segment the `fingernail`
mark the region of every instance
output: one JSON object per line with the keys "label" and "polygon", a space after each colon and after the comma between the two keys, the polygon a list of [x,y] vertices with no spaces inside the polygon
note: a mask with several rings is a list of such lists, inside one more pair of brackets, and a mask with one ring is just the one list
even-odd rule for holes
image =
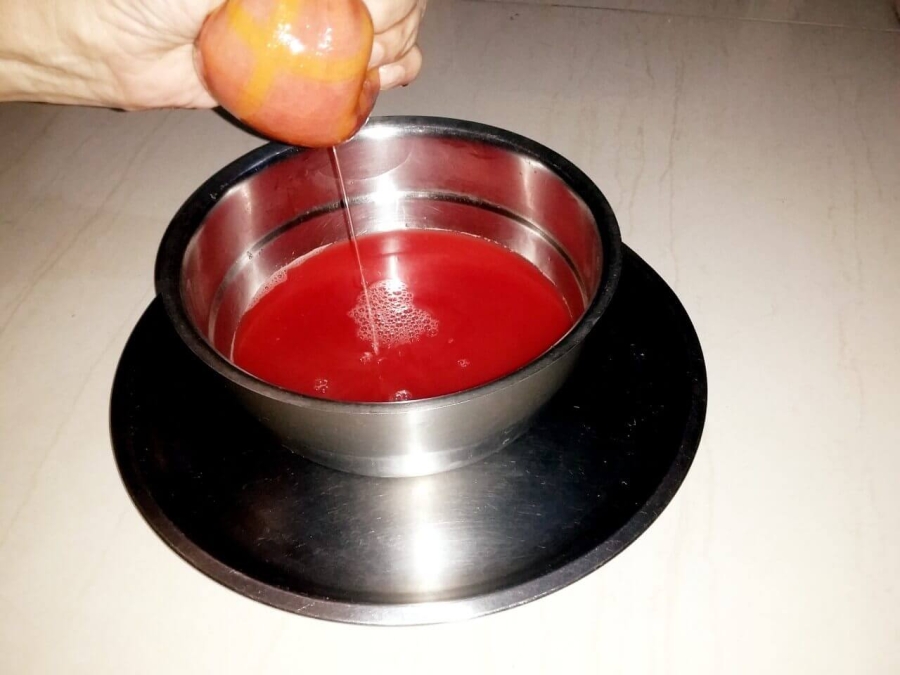
{"label": "fingernail", "polygon": [[381,89],[389,89],[398,85],[403,79],[405,75],[405,71],[404,67],[396,64],[390,64],[379,69],[379,74],[381,86]]}

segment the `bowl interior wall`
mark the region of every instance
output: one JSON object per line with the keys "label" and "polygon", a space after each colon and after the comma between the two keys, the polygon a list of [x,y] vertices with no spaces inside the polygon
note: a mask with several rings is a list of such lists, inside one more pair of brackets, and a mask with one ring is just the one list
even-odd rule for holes
{"label": "bowl interior wall", "polygon": [[[597,292],[602,266],[602,246],[590,209],[556,173],[531,157],[483,142],[456,138],[394,134],[385,138],[365,130],[352,141],[340,147],[339,155],[358,235],[402,228],[433,228],[467,233],[496,241],[531,261],[555,284],[577,317],[582,313]],[[292,155],[261,170],[228,191],[206,217],[187,248],[183,259],[181,291],[191,320],[206,340],[224,356],[230,358],[233,339],[241,316],[269,278],[285,266],[323,246],[346,239],[346,227],[331,159],[327,150],[311,150]]]}

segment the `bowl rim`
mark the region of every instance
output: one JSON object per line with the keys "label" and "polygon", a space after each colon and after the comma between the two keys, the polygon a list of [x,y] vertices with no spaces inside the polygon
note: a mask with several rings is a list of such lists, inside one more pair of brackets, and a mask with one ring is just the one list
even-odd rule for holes
{"label": "bowl rim", "polygon": [[324,412],[367,414],[389,414],[453,406],[491,394],[528,379],[559,359],[582,342],[610,304],[621,275],[622,261],[622,242],[617,220],[603,193],[580,169],[555,151],[516,133],[480,123],[450,118],[422,116],[371,117],[357,135],[366,136],[433,136],[478,141],[526,156],[547,167],[583,201],[592,214],[602,245],[600,279],[596,293],[580,317],[564,336],[540,356],[502,377],[475,387],[430,398],[380,402],[347,402],[304,395],[267,382],[238,367],[212,347],[190,319],[182,296],[180,279],[184,253],[205,218],[231,188],[270,166],[312,149],[270,142],[245,154],[218,171],[191,194],[175,214],[165,232],[158,249],[155,267],[155,285],[169,319],[183,343],[209,367],[237,386],[269,399]]}

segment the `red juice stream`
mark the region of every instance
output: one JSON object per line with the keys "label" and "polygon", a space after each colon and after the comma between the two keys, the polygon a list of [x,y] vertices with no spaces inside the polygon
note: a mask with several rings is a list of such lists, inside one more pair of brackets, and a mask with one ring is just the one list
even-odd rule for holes
{"label": "red juice stream", "polygon": [[[493,242],[475,236],[446,231],[403,229],[360,236],[355,250],[349,241],[332,244],[283,270],[283,280],[254,301],[239,323],[234,343],[233,359],[240,367],[273,384],[308,395],[344,401],[384,401],[426,398],[468,389],[502,377],[539,356],[567,332],[583,308],[570,308],[555,285],[527,260]],[[360,293],[357,262],[364,262],[368,293]],[[380,355],[373,355],[373,335],[378,339]]]}
{"label": "red juice stream", "polygon": [[379,350],[378,337],[373,315],[368,286],[366,280],[363,267],[347,194],[336,146],[330,146],[332,159],[343,205],[348,236],[354,251],[364,298],[368,324],[370,328],[373,352],[377,357]]}

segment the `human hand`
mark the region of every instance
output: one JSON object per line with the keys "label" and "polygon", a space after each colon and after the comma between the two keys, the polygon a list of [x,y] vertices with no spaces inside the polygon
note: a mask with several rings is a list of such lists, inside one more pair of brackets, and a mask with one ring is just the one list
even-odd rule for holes
{"label": "human hand", "polygon": [[427,0],[364,0],[372,16],[375,34],[370,67],[379,67],[379,72],[382,90],[410,83],[418,75],[422,64],[422,53],[417,45],[418,29],[426,8]]}
{"label": "human hand", "polygon": [[[64,4],[53,0],[0,0],[0,13],[7,19],[0,31],[0,100],[32,100],[56,103],[74,103],[133,109],[169,107],[212,107],[217,104],[204,87],[195,67],[195,40],[207,15],[220,5],[222,0],[73,0]],[[383,90],[413,81],[421,67],[421,53],[415,43],[426,0],[365,0],[373,20],[375,35],[371,65],[378,66]]]}

